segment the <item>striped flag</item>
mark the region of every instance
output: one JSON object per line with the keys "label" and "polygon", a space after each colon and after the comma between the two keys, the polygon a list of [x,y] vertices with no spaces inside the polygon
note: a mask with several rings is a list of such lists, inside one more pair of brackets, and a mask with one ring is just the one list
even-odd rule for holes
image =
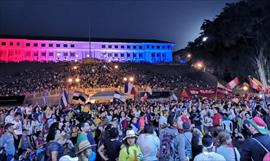
{"label": "striped flag", "polygon": [[249,81],[250,87],[258,91],[262,91],[264,86],[263,85],[261,82],[253,77],[249,76]]}
{"label": "striped flag", "polygon": [[62,107],[67,107],[69,102],[68,99],[68,92],[67,94],[66,90],[64,90],[62,95],[61,98],[60,102]]}
{"label": "striped flag", "polygon": [[232,89],[236,87],[239,83],[239,81],[238,77],[234,78],[233,80],[227,84],[226,83],[226,87],[229,89]]}
{"label": "striped flag", "polygon": [[89,96],[84,93],[77,91],[76,90],[73,94],[73,95],[72,99],[77,100],[81,100],[82,102],[86,102],[88,98],[88,97]]}
{"label": "striped flag", "polygon": [[120,92],[116,91],[115,90],[113,97],[113,102],[116,103],[116,102],[123,103],[126,101],[124,97],[122,96]]}
{"label": "striped flag", "polygon": [[124,93],[135,95],[136,95],[136,91],[135,87],[132,83],[128,82],[125,82],[124,85]]}

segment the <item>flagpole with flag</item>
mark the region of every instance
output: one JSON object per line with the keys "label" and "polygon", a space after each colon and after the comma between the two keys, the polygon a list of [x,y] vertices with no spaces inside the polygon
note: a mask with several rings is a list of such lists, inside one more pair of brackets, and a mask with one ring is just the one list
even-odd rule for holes
{"label": "flagpole with flag", "polygon": [[231,89],[231,90],[236,87],[239,83],[239,78],[237,77],[236,76],[233,80],[226,84],[226,88]]}

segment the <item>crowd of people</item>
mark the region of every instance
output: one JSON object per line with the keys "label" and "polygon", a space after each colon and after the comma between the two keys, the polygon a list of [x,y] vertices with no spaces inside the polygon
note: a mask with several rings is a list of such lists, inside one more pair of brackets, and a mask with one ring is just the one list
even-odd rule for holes
{"label": "crowd of people", "polygon": [[268,110],[270,101],[268,99],[250,98],[231,98],[219,100],[196,97],[192,98],[175,101],[159,102],[153,103],[129,100],[124,103],[83,103],[76,105],[68,105],[66,108],[59,105],[51,106],[29,105],[23,105],[8,109],[0,109],[1,132],[0,135],[1,159],[12,160],[20,160],[83,161],[158,161],[187,161],[191,160],[198,161],[265,161],[269,160],[270,141],[269,137],[270,119]]}
{"label": "crowd of people", "polygon": [[[135,85],[140,88],[142,87],[149,86],[153,88],[162,88],[168,90],[180,89],[184,87],[203,87],[210,86],[205,81],[191,78],[182,74],[183,69],[169,74],[159,72],[159,65],[146,71],[144,68],[150,65],[144,64],[137,65],[130,63],[126,63],[116,64],[111,62],[95,61],[90,61],[88,62],[81,62],[43,63],[38,64],[36,63],[30,63],[24,64],[28,69],[17,72],[0,74],[0,89],[1,87],[0,96],[6,96],[24,94],[42,93],[53,91],[59,91],[65,88],[75,87],[83,89],[92,88],[118,88],[123,86],[123,78],[131,76],[135,77]],[[73,78],[73,83],[67,83],[68,78]],[[10,69],[17,65],[15,64],[10,64]],[[173,65],[172,67],[168,68],[168,72],[174,69]],[[76,78],[80,79],[79,83],[74,82]],[[114,65],[119,65],[117,70]],[[20,67],[24,69],[24,66]],[[35,67],[39,65],[39,68]],[[187,67],[181,67],[182,69]],[[78,68],[73,68],[75,66]]]}

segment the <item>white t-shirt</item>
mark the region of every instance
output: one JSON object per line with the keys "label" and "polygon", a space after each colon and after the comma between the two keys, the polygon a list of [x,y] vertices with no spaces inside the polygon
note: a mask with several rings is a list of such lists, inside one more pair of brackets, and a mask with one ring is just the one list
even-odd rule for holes
{"label": "white t-shirt", "polygon": [[157,156],[157,152],[160,147],[160,141],[158,137],[156,135],[152,134],[141,134],[138,138],[137,143],[138,143],[143,154],[143,160],[145,161],[149,161],[158,160],[156,154]]}
{"label": "white t-shirt", "polygon": [[18,121],[18,122],[14,120],[12,123],[15,125],[13,125],[14,131],[14,133],[17,135],[22,135],[22,132],[23,126],[21,121]]}
{"label": "white t-shirt", "polygon": [[221,155],[214,152],[203,152],[201,153],[195,157],[194,161],[226,161],[224,157]]}
{"label": "white t-shirt", "polygon": [[5,120],[5,124],[9,123],[13,123],[14,119],[14,117],[10,115],[9,115],[7,116],[6,116]]}
{"label": "white t-shirt", "polygon": [[31,115],[32,113],[32,107],[26,107],[25,110],[27,115]]}

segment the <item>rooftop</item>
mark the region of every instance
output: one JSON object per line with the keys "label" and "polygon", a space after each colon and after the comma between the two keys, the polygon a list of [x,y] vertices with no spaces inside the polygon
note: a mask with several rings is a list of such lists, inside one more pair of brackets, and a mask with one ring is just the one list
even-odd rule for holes
{"label": "rooftop", "polygon": [[[51,40],[68,41],[89,41],[89,38],[85,37],[64,37],[46,36],[32,36],[14,35],[0,35],[0,38],[18,39],[22,39],[39,40]],[[172,42],[165,41],[150,39],[124,39],[102,38],[91,38],[91,41],[96,42],[128,42],[133,43],[131,42],[142,43],[166,43],[175,44]]]}

